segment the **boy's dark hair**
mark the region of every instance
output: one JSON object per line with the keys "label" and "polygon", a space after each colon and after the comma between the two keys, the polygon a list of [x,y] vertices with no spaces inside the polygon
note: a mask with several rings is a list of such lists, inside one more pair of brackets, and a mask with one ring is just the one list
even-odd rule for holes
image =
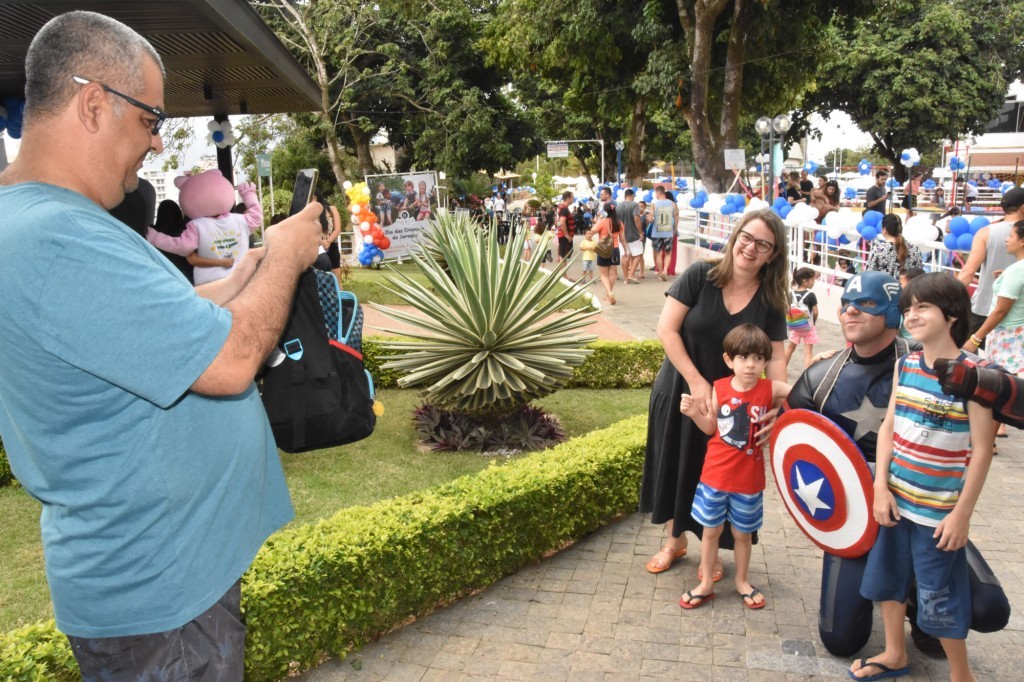
{"label": "boy's dark hair", "polygon": [[628,199],[631,198],[635,195],[634,191],[630,188],[627,188],[624,192],[624,197]]}
{"label": "boy's dark hair", "polygon": [[750,355],[754,354],[761,355],[767,362],[772,356],[772,344],[766,333],[757,326],[750,324],[743,324],[734,328],[728,333],[723,341],[723,350],[731,359],[741,355]]}
{"label": "boy's dark hair", "polygon": [[901,311],[908,309],[914,302],[931,304],[939,308],[943,313],[946,320],[955,319],[950,331],[953,341],[958,347],[963,345],[970,336],[970,318],[971,306],[970,295],[966,287],[957,279],[946,273],[927,273],[910,280],[900,294],[899,305]]}
{"label": "boy's dark hair", "polygon": [[882,177],[890,175],[889,174],[888,170],[884,169],[880,169],[876,171],[875,176],[877,178]]}
{"label": "boy's dark hair", "polygon": [[908,282],[926,273],[922,268],[910,268],[903,270],[899,273],[901,277],[905,277],[907,282]]}

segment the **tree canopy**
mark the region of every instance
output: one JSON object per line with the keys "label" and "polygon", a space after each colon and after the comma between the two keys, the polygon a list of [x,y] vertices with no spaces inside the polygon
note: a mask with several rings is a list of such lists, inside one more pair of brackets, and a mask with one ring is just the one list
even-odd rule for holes
{"label": "tree canopy", "polygon": [[898,162],[903,149],[913,147],[923,151],[936,146],[941,139],[953,139],[978,130],[995,115],[1004,100],[1009,84],[1020,75],[1024,53],[1021,46],[1020,20],[1024,14],[1024,2],[978,3],[965,0],[883,0],[872,15],[859,19],[846,29],[835,25],[829,28],[815,87],[803,104],[807,109],[846,111],[857,125],[872,137],[876,150],[893,164],[901,176],[905,172]]}

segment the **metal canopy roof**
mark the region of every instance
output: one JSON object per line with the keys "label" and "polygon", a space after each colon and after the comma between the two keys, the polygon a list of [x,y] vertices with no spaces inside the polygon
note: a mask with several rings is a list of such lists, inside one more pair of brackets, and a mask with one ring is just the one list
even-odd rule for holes
{"label": "metal canopy roof", "polygon": [[34,0],[27,2],[0,0],[0,96],[22,96],[25,82],[24,68],[25,54],[33,36],[50,18],[71,10],[89,10],[115,18],[145,36],[161,55],[166,72],[165,108],[169,115],[178,117],[299,112],[319,108],[320,96],[318,88],[249,4],[243,0],[84,0],[76,2],[52,0]]}

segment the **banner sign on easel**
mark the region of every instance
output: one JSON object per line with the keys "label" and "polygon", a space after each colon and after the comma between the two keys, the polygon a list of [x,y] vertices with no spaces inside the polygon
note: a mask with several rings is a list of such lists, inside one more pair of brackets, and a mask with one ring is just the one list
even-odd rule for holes
{"label": "banner sign on easel", "polygon": [[370,191],[370,203],[372,212],[378,216],[378,223],[392,244],[385,253],[387,260],[399,260],[407,258],[411,248],[417,243],[429,220],[437,208],[437,173],[432,171],[397,174],[365,175],[365,180]]}

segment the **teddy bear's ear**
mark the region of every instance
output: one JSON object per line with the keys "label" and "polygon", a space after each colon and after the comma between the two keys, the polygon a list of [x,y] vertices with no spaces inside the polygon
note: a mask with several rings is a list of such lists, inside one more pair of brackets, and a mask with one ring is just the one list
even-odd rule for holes
{"label": "teddy bear's ear", "polygon": [[184,176],[179,176],[175,178],[173,182],[178,189],[181,189],[184,184],[190,179],[190,175],[182,175]]}

